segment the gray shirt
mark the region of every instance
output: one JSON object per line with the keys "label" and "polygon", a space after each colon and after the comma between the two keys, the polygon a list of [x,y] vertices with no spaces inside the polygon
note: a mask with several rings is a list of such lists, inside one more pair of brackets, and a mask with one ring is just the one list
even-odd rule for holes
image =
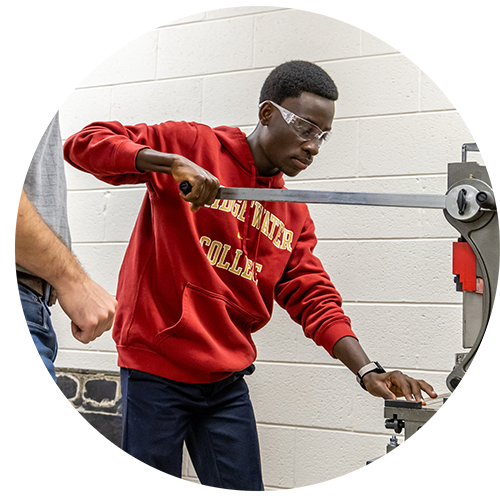
{"label": "gray shirt", "polygon": [[[58,47],[63,35],[56,10],[50,5],[14,5],[14,170],[28,198],[46,223],[69,247],[71,243],[68,222],[66,202],[67,198],[61,135],[59,124],[59,96],[55,68]],[[14,269],[27,271],[14,262]]]}

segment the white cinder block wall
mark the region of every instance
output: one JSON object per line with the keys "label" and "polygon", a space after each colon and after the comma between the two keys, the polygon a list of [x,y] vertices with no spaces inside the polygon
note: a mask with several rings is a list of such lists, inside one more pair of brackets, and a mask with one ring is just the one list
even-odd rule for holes
{"label": "white cinder block wall", "polygon": [[[452,104],[423,72],[398,51],[355,27],[327,17],[296,10],[258,7],[210,11],[161,27],[137,39],[99,66],[71,95],[61,110],[63,140],[93,120],[118,120],[126,124],[155,123],[169,119],[238,126],[249,134],[256,122],[259,90],[272,67],[291,59],[308,59],[321,65],[336,81],[340,94],[332,139],[303,176],[287,181],[288,187],[314,189],[445,194],[447,163],[461,160],[461,144],[474,141]],[[454,354],[461,351],[461,295],[455,291],[451,269],[451,246],[457,235],[439,210],[333,206],[311,206],[319,240],[317,252],[340,292],[354,328],[369,356],[389,369],[399,369],[433,384],[438,392],[447,392],[445,380],[454,363]],[[265,483],[268,489],[297,487],[328,480],[362,467],[368,459],[383,455],[391,433],[384,428],[383,403],[361,390],[348,370],[303,336],[301,330],[278,307],[270,324],[254,336],[258,349],[257,371],[248,380],[259,425]],[[111,293],[115,292],[119,268],[145,189],[140,187],[111,187],[68,166],[69,213],[75,252],[91,276]],[[72,339],[67,318],[57,309],[53,315],[61,342],[57,366],[117,371],[114,345],[109,332],[87,347]],[[196,476],[188,460],[185,466],[186,478]],[[479,154],[470,158],[481,162]]]}

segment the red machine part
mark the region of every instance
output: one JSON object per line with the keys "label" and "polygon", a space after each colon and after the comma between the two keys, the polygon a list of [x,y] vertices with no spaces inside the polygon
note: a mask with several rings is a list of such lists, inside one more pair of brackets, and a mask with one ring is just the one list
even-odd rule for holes
{"label": "red machine part", "polygon": [[458,279],[462,286],[463,291],[477,291],[476,261],[476,257],[468,242],[453,242],[453,256],[452,273],[458,276]]}

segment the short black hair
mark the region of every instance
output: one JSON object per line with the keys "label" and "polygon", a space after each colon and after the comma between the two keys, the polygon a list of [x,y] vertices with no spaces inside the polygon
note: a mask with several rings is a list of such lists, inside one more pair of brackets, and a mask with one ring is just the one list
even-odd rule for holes
{"label": "short black hair", "polygon": [[308,61],[296,60],[292,60],[284,63],[278,66],[269,74],[264,83],[261,90],[259,104],[267,100],[270,100],[280,104],[287,98],[299,97],[304,92],[308,92],[335,101],[338,99],[338,91],[333,79],[329,76],[327,72],[317,65]]}

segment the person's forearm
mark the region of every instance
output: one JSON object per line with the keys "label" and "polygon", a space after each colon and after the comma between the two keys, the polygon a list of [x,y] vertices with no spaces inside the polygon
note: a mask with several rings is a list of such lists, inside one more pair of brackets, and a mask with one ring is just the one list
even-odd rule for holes
{"label": "person's forearm", "polygon": [[23,191],[21,197],[17,219],[15,249],[17,263],[46,281],[56,289],[58,301],[62,309],[71,320],[72,333],[76,339],[86,344],[92,341],[111,328],[115,314],[117,303],[113,296],[88,277],[70,250],[45,223],[28,199]]}
{"label": "person's forearm", "polygon": [[371,362],[370,361],[357,339],[353,337],[344,337],[336,342],[333,348],[333,356],[338,359],[351,370],[352,373],[356,374],[360,368]]}
{"label": "person's forearm", "polygon": [[78,262],[72,253],[50,228],[44,222],[23,191],[21,195],[17,219],[15,243],[15,257],[18,264],[50,283],[56,289],[65,284],[82,278],[85,274]]}

